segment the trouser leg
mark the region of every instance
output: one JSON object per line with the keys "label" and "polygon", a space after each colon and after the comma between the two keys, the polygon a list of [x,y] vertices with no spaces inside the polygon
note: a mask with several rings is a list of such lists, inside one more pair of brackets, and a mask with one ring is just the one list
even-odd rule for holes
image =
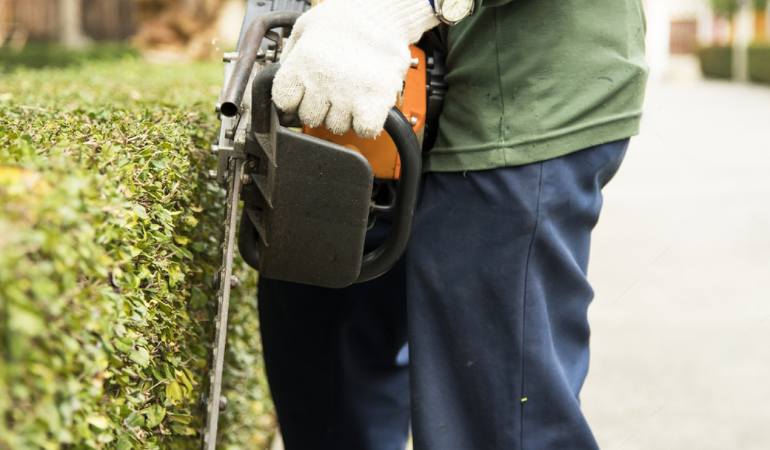
{"label": "trouser leg", "polygon": [[412,416],[416,450],[555,449],[595,449],[597,445],[580,409],[578,396],[587,371],[589,330],[586,314],[593,294],[586,278],[591,230],[597,221],[602,202],[601,189],[618,169],[628,142],[624,141],[595,147],[560,158],[525,166],[464,173],[435,173],[427,174],[407,257],[407,281],[412,399]]}
{"label": "trouser leg", "polygon": [[387,274],[377,280],[343,289],[327,289],[266,279],[261,280],[259,287],[259,308],[266,369],[284,440],[287,450],[403,450],[409,430],[409,405],[408,370],[405,352],[406,328],[403,262]]}

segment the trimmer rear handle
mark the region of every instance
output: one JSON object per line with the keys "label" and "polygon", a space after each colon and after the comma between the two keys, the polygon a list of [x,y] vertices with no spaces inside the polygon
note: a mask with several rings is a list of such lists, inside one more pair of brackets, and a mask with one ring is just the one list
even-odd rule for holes
{"label": "trimmer rear handle", "polygon": [[[389,235],[381,245],[363,256],[360,271],[356,282],[368,281],[378,277],[387,272],[403,254],[408,242],[411,231],[415,206],[417,201],[422,167],[421,150],[420,145],[410,123],[400,111],[394,107],[389,112],[383,129],[393,139],[401,160],[401,175],[397,185],[395,202],[392,212],[392,223]],[[271,97],[272,83],[280,64],[274,63],[264,67],[256,74],[252,83],[251,124],[253,132],[260,134],[273,133],[272,126],[281,127],[275,119],[274,108]],[[256,245],[240,245],[244,259],[251,265],[258,269],[262,266]],[[244,237],[250,234],[250,230],[245,232]]]}
{"label": "trimmer rear handle", "polygon": [[383,244],[364,255],[361,272],[357,282],[369,281],[384,274],[395,264],[405,251],[411,233],[414,211],[418,197],[420,179],[422,170],[421,148],[419,143],[410,123],[397,108],[392,108],[389,112],[384,128],[395,143],[401,160],[401,174],[398,182],[393,215],[393,221],[389,236]]}

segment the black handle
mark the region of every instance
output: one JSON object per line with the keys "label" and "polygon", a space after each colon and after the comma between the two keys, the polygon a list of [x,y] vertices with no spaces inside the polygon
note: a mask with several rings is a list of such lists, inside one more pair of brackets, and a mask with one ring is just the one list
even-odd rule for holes
{"label": "black handle", "polygon": [[422,166],[421,151],[419,143],[410,123],[398,109],[392,108],[389,112],[386,120],[384,129],[394,141],[401,160],[401,171],[398,183],[393,215],[393,221],[389,235],[383,244],[364,255],[361,271],[357,282],[365,282],[376,278],[387,272],[399,259],[405,251],[411,233],[414,211],[417,202]]}
{"label": "black handle", "polygon": [[[401,162],[401,170],[393,212],[393,222],[389,236],[380,246],[364,255],[360,274],[356,282],[369,281],[386,273],[398,260],[404,252],[410,236],[415,206],[417,201],[422,170],[421,147],[410,123],[399,110],[394,107],[388,113],[384,128],[395,143]],[[269,133],[272,106],[271,93],[274,76],[279,67],[277,63],[266,67],[256,74],[252,84],[252,127],[256,133]]]}

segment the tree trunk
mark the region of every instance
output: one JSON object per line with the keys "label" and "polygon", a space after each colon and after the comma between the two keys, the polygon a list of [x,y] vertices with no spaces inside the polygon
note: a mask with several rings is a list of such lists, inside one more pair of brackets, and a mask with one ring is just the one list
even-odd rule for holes
{"label": "tree trunk", "polygon": [[728,20],[728,25],[729,23],[728,30],[729,28],[728,40],[728,44],[732,46],[735,42],[737,27],[737,23],[736,18],[735,16],[731,16]]}
{"label": "tree trunk", "polygon": [[59,37],[62,44],[67,47],[74,48],[79,48],[84,46],[88,43],[88,39],[83,32],[82,25],[82,0],[60,0],[59,4],[60,28]]}
{"label": "tree trunk", "polygon": [[4,44],[5,40],[8,39],[11,33],[11,28],[13,20],[13,4],[2,0],[0,0],[0,46]]}

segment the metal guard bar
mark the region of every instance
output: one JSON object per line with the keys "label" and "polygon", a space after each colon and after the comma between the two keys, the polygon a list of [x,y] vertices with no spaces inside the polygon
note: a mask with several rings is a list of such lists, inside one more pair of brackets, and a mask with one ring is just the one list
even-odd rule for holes
{"label": "metal guard bar", "polygon": [[220,113],[226,117],[233,117],[241,113],[241,104],[248,81],[263,39],[268,30],[280,27],[292,27],[301,13],[295,12],[278,11],[280,12],[272,12],[256,18],[249,26],[237,49],[238,55],[234,69],[226,85],[220,104]]}

